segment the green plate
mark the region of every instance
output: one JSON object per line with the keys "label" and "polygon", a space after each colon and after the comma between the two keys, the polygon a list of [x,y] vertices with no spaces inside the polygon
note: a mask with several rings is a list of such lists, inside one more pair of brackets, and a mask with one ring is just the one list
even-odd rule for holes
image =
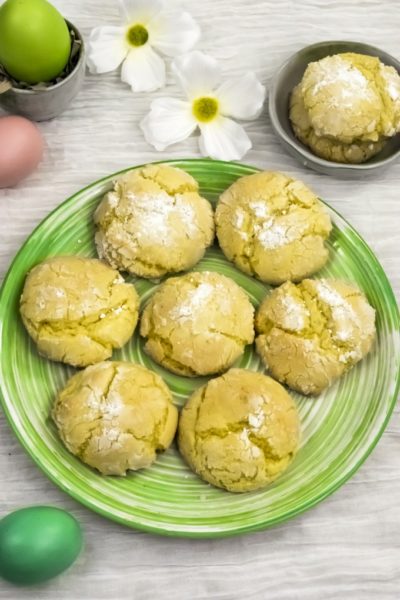
{"label": "green plate", "polygon": [[[207,485],[188,470],[174,447],[161,456],[151,468],[121,478],[101,476],[73,457],[62,445],[49,416],[50,406],[56,393],[74,370],[41,358],[24,330],[18,314],[18,303],[25,276],[31,267],[49,256],[67,254],[94,256],[92,213],[104,192],[110,188],[114,174],[82,190],[60,206],[41,223],[20,250],[7,275],[0,295],[0,324],[1,346],[0,373],[3,406],[11,426],[26,450],[42,470],[60,487],[83,504],[107,517],[129,526],[165,535],[195,537],[216,537],[261,529],[283,521],[311,507],[332,493],[353,474],[373,449],[384,429],[395,404],[398,384],[399,348],[399,314],[392,290],[378,261],[363,240],[338,214],[329,209],[335,225],[330,240],[330,262],[317,276],[340,277],[357,283],[365,292],[377,312],[377,340],[369,356],[316,400],[295,395],[302,421],[302,446],[292,466],[276,483],[261,491],[243,494],[230,494]],[[257,169],[243,165],[207,160],[183,160],[170,163],[188,171],[199,181],[203,195],[214,203],[222,191],[240,176],[255,173]],[[190,393],[206,380],[174,376],[153,363],[144,353],[142,340],[135,334],[131,341],[120,351],[114,353],[113,358],[138,362],[160,373],[172,390],[177,404],[181,407]],[[247,291],[254,304],[258,305],[268,290],[267,286],[241,273],[226,260],[215,245],[195,268],[202,270],[214,270],[230,276]],[[235,366],[262,371],[260,361],[250,346]],[[156,288],[156,284],[138,279],[135,284],[144,304]]]}

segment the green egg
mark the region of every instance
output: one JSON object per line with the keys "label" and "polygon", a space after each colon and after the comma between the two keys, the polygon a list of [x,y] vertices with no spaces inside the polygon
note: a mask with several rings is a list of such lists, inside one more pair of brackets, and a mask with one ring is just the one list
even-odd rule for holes
{"label": "green egg", "polygon": [[13,583],[21,585],[28,585],[43,582],[54,577],[62,572],[72,564],[80,553],[82,546],[82,535],[80,527],[75,518],[67,512],[57,508],[42,506],[35,506],[21,509],[9,514],[0,521],[0,576]]}
{"label": "green egg", "polygon": [[71,41],[67,24],[59,12],[45,0],[7,0],[0,8],[0,62],[6,70],[14,79],[32,84],[51,80],[61,73],[68,61],[71,48]]}

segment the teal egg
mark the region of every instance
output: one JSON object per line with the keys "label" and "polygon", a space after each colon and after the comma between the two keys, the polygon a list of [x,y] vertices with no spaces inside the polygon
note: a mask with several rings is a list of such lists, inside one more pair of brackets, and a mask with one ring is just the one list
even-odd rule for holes
{"label": "teal egg", "polygon": [[35,506],[21,509],[9,514],[0,521],[0,576],[13,583],[21,585],[28,585],[43,582],[56,576],[69,567],[76,559],[82,548],[82,534],[80,526],[76,519],[66,511],[53,507]]}

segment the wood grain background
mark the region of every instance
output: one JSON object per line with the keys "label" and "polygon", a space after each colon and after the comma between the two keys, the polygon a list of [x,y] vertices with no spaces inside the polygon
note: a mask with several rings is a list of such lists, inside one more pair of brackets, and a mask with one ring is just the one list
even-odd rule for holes
{"label": "wood grain background", "polygon": [[[72,511],[84,526],[87,548],[71,571],[45,585],[30,589],[16,589],[0,581],[1,599],[140,600],[266,599],[270,600],[393,599],[400,598],[400,418],[398,409],[375,451],[351,481],[318,507],[286,524],[267,531],[234,539],[197,541],[162,538],[126,529],[87,511],[51,484],[23,451],[0,415],[0,516],[26,504],[52,504]],[[0,191],[0,273],[3,277],[21,243],[48,212],[73,193],[94,180],[121,168],[162,158],[199,156],[195,137],[160,155],[144,142],[138,124],[148,109],[150,97],[180,94],[171,79],[166,92],[133,95],[115,73],[101,76],[87,76],[84,88],[69,110],[55,121],[39,124],[46,141],[46,159],[31,177],[14,189]],[[252,68],[267,86],[273,73],[290,54],[307,44],[331,38],[370,42],[400,58],[400,29],[399,2],[395,0],[267,0],[189,0],[178,3],[191,11],[201,25],[203,34],[199,48],[220,60],[226,75],[235,75]],[[400,161],[384,174],[367,181],[341,181],[307,171],[285,154],[273,135],[266,112],[247,127],[254,145],[244,161],[264,168],[282,170],[303,179],[355,226],[376,252],[398,294],[400,290],[399,248],[400,198]],[[93,26],[117,23],[116,0],[54,0],[54,4],[87,35]]]}

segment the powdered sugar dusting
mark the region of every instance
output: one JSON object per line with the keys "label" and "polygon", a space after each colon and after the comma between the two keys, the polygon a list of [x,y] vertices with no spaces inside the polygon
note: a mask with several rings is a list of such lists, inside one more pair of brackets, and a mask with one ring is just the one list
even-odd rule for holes
{"label": "powdered sugar dusting", "polygon": [[245,219],[245,214],[243,210],[239,209],[238,208],[235,212],[235,216],[234,225],[235,227],[240,228],[243,226]]}
{"label": "powdered sugar dusting", "polygon": [[233,224],[235,228],[237,233],[242,239],[247,240],[249,236],[246,232],[241,229],[243,227],[245,220],[245,216],[246,218],[245,212],[239,208],[235,211],[234,215],[234,219]]}
{"label": "powdered sugar dusting", "polygon": [[248,402],[250,409],[248,419],[248,423],[250,427],[253,431],[258,431],[264,425],[265,421],[265,413],[264,411],[265,399],[262,395],[256,394],[252,394],[249,398]]}
{"label": "powdered sugar dusting", "polygon": [[351,306],[342,296],[342,295],[321,280],[316,283],[318,297],[331,308],[332,317],[338,327],[335,338],[340,341],[348,341],[353,335],[353,331],[354,327],[360,327],[359,318]]}
{"label": "powdered sugar dusting", "polygon": [[383,66],[381,69],[381,73],[386,82],[387,86],[387,90],[392,100],[396,101],[400,99],[400,76],[394,68]]}
{"label": "powdered sugar dusting", "polygon": [[269,218],[261,224],[256,224],[254,228],[255,233],[258,239],[265,249],[274,249],[290,243],[300,238],[307,227],[306,222],[295,227],[289,227],[285,226],[271,218]]}
{"label": "powdered sugar dusting", "polygon": [[117,193],[113,191],[111,192],[109,192],[107,196],[107,202],[109,206],[110,207],[115,209],[118,204],[119,200],[119,197]]}
{"label": "powdered sugar dusting", "polygon": [[252,429],[257,430],[258,430],[263,426],[265,419],[265,415],[261,407],[254,412],[249,414],[248,421],[248,422]]}
{"label": "powdered sugar dusting", "polygon": [[110,420],[121,415],[124,405],[118,393],[110,393],[106,401],[102,406],[103,419]]}
{"label": "powdered sugar dusting", "polygon": [[179,230],[183,226],[188,235],[193,235],[197,234],[196,217],[193,207],[186,203],[183,198],[176,196],[175,198],[171,197],[166,194],[155,195],[145,194],[136,196],[129,192],[126,197],[132,202],[132,212],[136,215],[135,222],[135,231],[138,241],[141,243],[163,244],[168,245],[168,240],[171,233],[171,229]]}
{"label": "powdered sugar dusting", "polygon": [[353,107],[355,102],[359,101],[361,98],[372,97],[374,94],[369,85],[367,78],[354,66],[348,61],[338,56],[331,56],[312,64],[318,64],[318,71],[314,73],[313,80],[317,75],[318,79],[311,89],[312,96],[316,95],[327,86],[335,85],[335,94],[330,96],[337,104],[346,107]]}
{"label": "powdered sugar dusting", "polygon": [[86,401],[88,408],[95,413],[95,418],[101,418],[100,428],[100,433],[97,437],[99,446],[99,450],[108,448],[110,444],[116,441],[121,433],[116,420],[121,414],[124,408],[124,404],[119,393],[113,390],[112,385],[106,396],[98,390],[92,390]]}
{"label": "powdered sugar dusting", "polygon": [[281,301],[285,309],[284,323],[283,324],[285,328],[294,331],[300,331],[304,329],[306,325],[306,320],[309,315],[309,312],[305,305],[298,301],[290,295],[285,295],[281,297]]}
{"label": "powdered sugar dusting", "polygon": [[255,458],[260,456],[262,452],[260,448],[259,448],[250,441],[249,436],[250,431],[246,428],[245,428],[240,432],[239,436],[238,436],[244,447],[244,450],[248,451],[251,457]]}
{"label": "powdered sugar dusting", "polygon": [[255,232],[258,239],[261,243],[266,249],[271,249],[287,244],[289,241],[287,236],[287,232],[286,228],[281,225],[273,225],[273,219],[269,219],[261,225],[257,224],[255,227]]}
{"label": "powdered sugar dusting", "polygon": [[342,306],[345,302],[342,296],[335,290],[329,286],[321,280],[315,283],[317,288],[319,298],[328,304],[329,306],[334,307]]}
{"label": "powdered sugar dusting", "polygon": [[269,212],[267,203],[261,200],[256,200],[258,201],[250,201],[249,206],[253,212],[255,216],[261,218],[265,218],[267,217]]}
{"label": "powdered sugar dusting", "polygon": [[178,320],[190,320],[194,321],[203,319],[206,311],[210,326],[213,327],[212,319],[212,315],[216,313],[229,316],[231,314],[232,306],[231,299],[227,292],[226,287],[218,283],[213,285],[207,282],[202,282],[196,288],[189,290],[177,304],[169,313],[170,318]]}
{"label": "powdered sugar dusting", "polygon": [[125,283],[125,282],[124,278],[120,275],[118,275],[113,281],[113,285],[115,285]]}
{"label": "powdered sugar dusting", "polygon": [[388,88],[388,92],[391,97],[392,100],[396,100],[400,98],[400,94],[399,87],[394,85],[394,83],[389,83]]}
{"label": "powdered sugar dusting", "polygon": [[362,358],[362,354],[360,350],[359,349],[357,350],[353,350],[342,353],[339,357],[339,361],[346,364],[350,361],[355,362],[361,359]]}
{"label": "powdered sugar dusting", "polygon": [[87,406],[91,409],[99,412],[104,420],[110,420],[120,415],[124,405],[119,395],[115,393],[106,398],[104,396],[100,396],[94,392],[92,392],[87,399]]}
{"label": "powdered sugar dusting", "polygon": [[210,297],[214,294],[215,287],[207,282],[203,282],[197,287],[189,291],[184,297],[182,302],[177,304],[170,313],[170,317],[174,319],[180,319],[184,318],[189,319],[193,318],[195,312],[210,301]]}
{"label": "powdered sugar dusting", "polygon": [[[313,352],[317,350],[316,344],[315,340],[309,339],[303,339],[302,343],[304,349],[310,352]],[[315,359],[319,358],[318,357],[317,354],[314,358]]]}
{"label": "powdered sugar dusting", "polygon": [[122,431],[118,428],[111,428],[105,427],[101,430],[101,434],[97,436],[97,440],[98,450],[100,452],[109,450],[112,445],[114,449],[117,448],[122,446],[118,441]]}
{"label": "powdered sugar dusting", "polygon": [[394,135],[395,133],[400,131],[400,76],[394,68],[386,66],[381,67],[381,73],[386,82],[388,94],[393,102],[394,106],[394,121],[392,131],[387,134],[390,135]]}

